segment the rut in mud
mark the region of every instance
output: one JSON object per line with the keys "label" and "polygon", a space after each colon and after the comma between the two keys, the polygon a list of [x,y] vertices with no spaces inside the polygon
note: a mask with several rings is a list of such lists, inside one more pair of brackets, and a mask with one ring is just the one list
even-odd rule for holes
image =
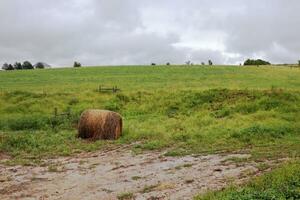
{"label": "rut in mud", "polygon": [[126,196],[135,199],[192,199],[196,194],[204,192],[211,189],[220,189],[224,187],[229,183],[240,183],[249,178],[249,174],[254,174],[259,172],[254,163],[246,163],[239,165],[229,161],[231,157],[244,158],[249,156],[245,154],[218,155],[169,157],[163,156],[163,153],[153,152],[137,155],[132,154],[131,150],[125,149],[120,149],[104,153],[99,152],[82,154],[75,157],[63,158],[48,160],[47,166],[43,167],[28,167],[18,166],[12,167],[4,166],[0,166],[0,199],[4,200],[13,199],[68,199],[73,200],[78,199],[121,199]]}

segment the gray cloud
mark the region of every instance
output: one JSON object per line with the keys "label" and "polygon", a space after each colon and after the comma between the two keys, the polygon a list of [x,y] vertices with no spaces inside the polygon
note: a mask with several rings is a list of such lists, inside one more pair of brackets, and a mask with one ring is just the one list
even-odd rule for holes
{"label": "gray cloud", "polygon": [[230,0],[226,1],[192,0],[188,1],[178,0],[153,1],[139,0],[54,0],[50,1],[42,0],[2,0],[0,4],[0,63],[28,60],[33,62],[42,61],[59,66],[71,65],[74,60],[78,60],[85,65],[149,64],[150,62],[163,63],[167,62],[176,63],[183,63],[187,60],[191,60],[195,63],[206,62],[211,59],[216,63],[238,63],[249,57],[258,57],[267,59],[273,62],[295,62],[299,59],[300,43],[298,38],[300,33],[300,15],[298,11],[300,7],[300,2],[296,0],[285,1],[281,0]]}

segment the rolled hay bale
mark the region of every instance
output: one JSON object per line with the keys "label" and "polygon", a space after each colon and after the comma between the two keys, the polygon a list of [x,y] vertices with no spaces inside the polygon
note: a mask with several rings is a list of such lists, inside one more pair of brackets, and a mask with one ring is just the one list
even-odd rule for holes
{"label": "rolled hay bale", "polygon": [[82,113],[80,119],[78,129],[78,137],[85,139],[89,139],[96,140],[100,139],[105,140],[115,140],[119,138],[121,136],[122,132],[122,117],[118,113],[110,111],[93,109],[94,110],[87,110]]}

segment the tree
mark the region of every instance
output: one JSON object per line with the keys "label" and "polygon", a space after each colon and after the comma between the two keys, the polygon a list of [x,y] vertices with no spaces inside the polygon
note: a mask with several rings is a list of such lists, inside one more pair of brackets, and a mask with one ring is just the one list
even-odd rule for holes
{"label": "tree", "polygon": [[9,66],[7,63],[4,63],[2,67],[3,70],[7,70]]}
{"label": "tree", "polygon": [[76,61],[75,60],[73,67],[78,68],[76,67],[81,67],[81,63],[80,63]]}
{"label": "tree", "polygon": [[300,60],[298,60],[298,64],[300,67]]}
{"label": "tree", "polygon": [[13,66],[15,70],[21,70],[22,68],[22,64],[18,62],[16,62]]}
{"label": "tree", "polygon": [[168,62],[165,64],[168,66],[171,64]]}
{"label": "tree", "polygon": [[257,60],[253,59],[247,59],[244,63],[245,67],[247,65],[258,65],[256,66],[261,65],[270,65],[271,63],[267,61],[265,61],[261,59],[255,59]]}
{"label": "tree", "polygon": [[191,61],[186,61],[185,64],[187,65],[191,65]]}
{"label": "tree", "polygon": [[5,63],[4,63],[2,67],[3,70],[14,70],[14,69],[13,65]]}
{"label": "tree", "polygon": [[35,68],[38,69],[44,69],[45,67],[44,63],[40,62],[39,62],[35,64]]}
{"label": "tree", "polygon": [[209,59],[208,63],[211,67],[213,64],[214,63],[210,60]]}
{"label": "tree", "polygon": [[33,65],[28,61],[24,61],[22,67],[22,69],[34,69]]}
{"label": "tree", "polygon": [[14,70],[14,68],[12,64],[9,64],[7,69],[5,70]]}
{"label": "tree", "polygon": [[205,63],[203,62],[201,62],[201,65],[205,65]]}
{"label": "tree", "polygon": [[151,63],[152,66],[156,66],[156,63]]}

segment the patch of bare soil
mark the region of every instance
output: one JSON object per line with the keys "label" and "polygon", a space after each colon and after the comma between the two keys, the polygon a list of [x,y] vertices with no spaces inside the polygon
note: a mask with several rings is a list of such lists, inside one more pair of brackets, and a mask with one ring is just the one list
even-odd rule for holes
{"label": "patch of bare soil", "polygon": [[16,166],[12,167],[0,165],[0,200],[23,199],[61,199],[65,200],[102,199],[108,200],[121,199],[192,199],[193,196],[211,189],[220,189],[224,187],[229,183],[241,183],[260,171],[255,167],[255,163],[246,163],[239,165],[226,161],[232,157],[240,159],[250,156],[243,154],[221,155],[193,156],[175,157],[164,157],[163,153],[153,152],[137,155],[132,154],[130,150],[123,148],[107,152],[87,153],[72,157],[47,160],[47,166],[43,167],[32,167]]}

